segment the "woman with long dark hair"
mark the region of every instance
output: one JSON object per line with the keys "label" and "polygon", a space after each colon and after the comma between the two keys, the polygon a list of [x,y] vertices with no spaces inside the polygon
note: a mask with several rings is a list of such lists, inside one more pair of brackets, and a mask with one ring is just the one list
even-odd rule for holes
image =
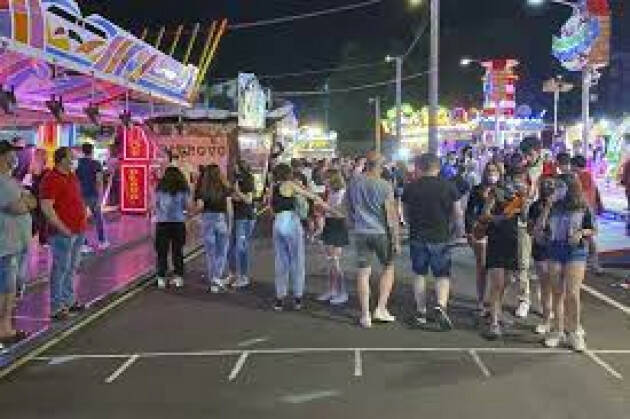
{"label": "woman with long dark hair", "polygon": [[230,233],[232,226],[233,211],[231,194],[232,188],[222,173],[218,165],[213,164],[206,167],[199,180],[195,196],[199,210],[202,211],[203,240],[205,249],[210,292],[221,292],[228,283],[228,279],[224,277],[228,253]]}
{"label": "woman with long dark hair", "polygon": [[[585,350],[584,334],[580,326],[580,295],[581,285],[584,280],[587,256],[586,239],[594,233],[592,216],[583,197],[579,180],[572,173],[559,176],[553,199],[549,200],[543,211],[543,219],[541,224],[549,229],[550,235],[549,254],[550,252],[549,275],[553,290],[553,300],[554,320],[551,331],[546,337],[544,342],[545,346],[553,348],[557,347],[566,341],[573,350],[580,352]],[[565,303],[567,311],[565,318]],[[564,335],[567,330],[569,335]]]}
{"label": "woman with long dark hair", "polygon": [[157,185],[155,197],[155,213],[157,219],[155,241],[155,246],[157,254],[157,288],[165,288],[167,284],[166,275],[168,268],[168,259],[169,249],[172,249],[172,259],[175,275],[171,282],[174,287],[179,288],[184,285],[184,262],[183,249],[186,240],[185,211],[193,211],[193,206],[189,186],[183,174],[176,167],[168,167]]}
{"label": "woman with long dark hair", "polygon": [[[348,300],[348,295],[344,273],[341,266],[341,258],[343,250],[349,243],[349,235],[345,217],[341,217],[336,214],[332,214],[328,212],[326,215],[323,231],[323,242],[326,247],[326,254],[329,265],[329,274],[328,289],[317,299],[321,301],[327,301],[334,305],[338,305],[345,304]],[[340,171],[336,169],[333,169],[328,171],[327,180],[327,202],[329,206],[336,209],[339,213],[343,213],[345,206],[345,182]]]}
{"label": "woman with long dark hair", "polygon": [[541,177],[539,189],[539,198],[530,206],[528,216],[528,231],[532,238],[532,256],[535,263],[537,278],[538,276],[540,301],[542,308],[543,318],[543,322],[537,325],[535,329],[535,334],[546,335],[551,331],[552,309],[552,286],[549,275],[549,264],[550,252],[549,248],[550,232],[549,228],[543,215],[545,211],[545,207],[552,205],[552,201],[555,188],[555,179],[550,176]]}
{"label": "woman with long dark hair", "polygon": [[305,283],[305,255],[304,232],[299,217],[296,212],[296,196],[302,196],[311,200],[316,204],[328,210],[333,210],[325,204],[320,197],[306,190],[293,180],[293,172],[290,166],[285,164],[278,164],[274,170],[274,184],[272,190],[271,205],[274,213],[273,238],[275,257],[275,276],[276,298],[274,310],[279,311],[283,310],[284,302],[289,290],[289,282],[291,282],[295,309],[301,309]]}
{"label": "woman with long dark hair", "polygon": [[486,204],[486,198],[491,189],[497,186],[500,179],[500,174],[496,165],[491,162],[486,165],[483,172],[481,184],[473,187],[470,194],[467,205],[465,215],[465,230],[470,245],[474,253],[476,264],[476,274],[477,306],[480,318],[485,318],[489,314],[486,297],[487,281],[486,256],[487,244],[487,237],[477,238],[473,236],[473,228],[481,215]]}
{"label": "woman with long dark hair", "polygon": [[233,195],[232,194],[234,213],[234,242],[231,254],[232,258],[232,264],[236,278],[232,284],[233,288],[241,288],[250,285],[249,272],[249,260],[250,240],[253,233],[256,220],[253,200],[254,188],[255,190],[254,178],[249,167],[246,162],[241,160],[237,164]]}

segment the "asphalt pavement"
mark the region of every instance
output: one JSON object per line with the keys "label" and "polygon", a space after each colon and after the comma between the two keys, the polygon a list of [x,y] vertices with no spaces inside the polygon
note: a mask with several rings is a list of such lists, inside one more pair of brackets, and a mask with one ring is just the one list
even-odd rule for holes
{"label": "asphalt pavement", "polygon": [[[630,314],[589,293],[584,293],[583,322],[590,352],[584,354],[544,349],[532,329],[539,319],[534,313],[527,320],[515,320],[501,341],[489,342],[482,337],[483,327],[474,316],[474,269],[471,252],[465,248],[456,249],[451,309],[455,330],[445,333],[430,325],[420,329],[409,322],[413,307],[408,257],[402,254],[397,263],[397,282],[390,306],[399,321],[365,330],[356,326],[357,307],[352,280],[352,298],[346,307],[332,308],[313,299],[325,286],[327,265],[319,245],[308,246],[308,297],[302,311],[273,312],[273,258],[270,240],[258,239],[254,246],[253,286],[249,289],[216,294],[205,293],[203,257],[189,262],[186,286],[181,290],[159,290],[149,287],[69,337],[0,382],[0,410],[6,418],[384,418],[437,417],[442,418],[595,418],[628,419],[630,415]],[[344,259],[349,279],[354,277],[351,254]],[[507,313],[514,298],[511,291],[506,301]]]}

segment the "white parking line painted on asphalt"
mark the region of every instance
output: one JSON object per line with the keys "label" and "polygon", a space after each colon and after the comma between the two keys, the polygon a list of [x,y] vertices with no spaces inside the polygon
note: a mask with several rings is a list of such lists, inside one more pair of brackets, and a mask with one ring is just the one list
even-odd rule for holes
{"label": "white parking line painted on asphalt", "polygon": [[471,357],[475,363],[479,368],[486,378],[487,378],[491,377],[491,373],[490,371],[485,364],[481,359],[478,354],[475,350],[469,350],[468,352]]}
{"label": "white parking line painted on asphalt", "polygon": [[[291,355],[321,353],[370,352],[386,353],[390,352],[415,353],[419,352],[452,353],[473,351],[479,353],[507,354],[518,355],[537,355],[570,354],[575,353],[566,349],[526,348],[492,347],[463,348],[459,347],[430,347],[374,348],[366,347],[360,348],[342,347],[330,348],[283,348],[249,349],[245,352],[251,355]],[[67,356],[79,359],[120,358],[128,358],[137,354],[140,358],[169,357],[194,357],[243,355],[243,349],[236,349],[232,350],[215,350],[184,352],[137,352],[133,354],[64,354],[53,356],[40,356],[32,359],[39,361],[49,361],[58,357]],[[613,350],[619,353],[630,353],[630,350]],[[595,349],[594,353],[601,352]]]}
{"label": "white parking line painted on asphalt", "polygon": [[228,377],[228,381],[233,382],[231,381],[235,380],[238,375],[242,369],[249,355],[249,352],[245,351],[244,351],[239,358],[233,368]]}
{"label": "white parking line painted on asphalt", "polygon": [[361,377],[362,375],[362,360],[361,351],[359,350],[355,350],[354,353],[354,376],[357,377]]}
{"label": "white parking line painted on asphalt", "polygon": [[604,294],[589,286],[585,284],[582,284],[582,289],[588,293],[592,296],[620,310],[626,314],[630,316],[630,307],[626,306],[623,304]]}
{"label": "white parking line painted on asphalt", "polygon": [[243,341],[237,344],[238,347],[248,347],[261,343],[267,342],[270,339],[267,337],[258,337],[260,338],[255,338]]}
{"label": "white parking line painted on asphalt", "polygon": [[594,362],[605,370],[614,377],[619,380],[623,380],[623,376],[611,366],[594,353],[591,351],[587,350],[583,353],[586,355]]}
{"label": "white parking line painted on asphalt", "polygon": [[319,391],[300,394],[282,396],[281,401],[291,404],[301,404],[324,398],[339,396],[341,393],[336,390],[328,390],[324,391]]}
{"label": "white parking line painted on asphalt", "polygon": [[138,360],[140,356],[138,354],[134,354],[126,361],[116,370],[108,377],[105,379],[105,383],[110,384],[112,383],[118,378],[130,367]]}
{"label": "white parking line painted on asphalt", "polygon": [[58,357],[55,357],[48,362],[48,365],[60,365],[77,359],[76,357],[72,356],[62,356]]}

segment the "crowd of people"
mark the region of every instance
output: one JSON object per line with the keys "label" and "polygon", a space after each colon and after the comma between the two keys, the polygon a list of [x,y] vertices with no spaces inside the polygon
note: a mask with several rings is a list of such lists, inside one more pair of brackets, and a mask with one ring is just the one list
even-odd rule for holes
{"label": "crowd of people", "polygon": [[[47,247],[52,260],[50,275],[50,316],[53,321],[61,321],[83,311],[85,307],[77,302],[73,283],[83,253],[94,248],[88,245],[85,234],[88,227],[88,214],[92,217],[96,230],[98,243],[95,247],[104,251],[108,246],[101,209],[103,201],[103,166],[93,158],[93,146],[87,143],[82,146],[82,157],[76,159],[74,150],[63,146],[53,153],[53,168],[48,168],[46,153],[39,149],[26,149],[18,138],[12,141],[0,140],[0,345],[9,345],[19,342],[29,335],[25,332],[14,328],[12,320],[17,301],[23,297],[29,273],[29,256],[33,249],[35,235],[41,245]],[[29,160],[19,158],[20,153],[32,153]],[[30,161],[28,165],[23,165],[23,161]]]}
{"label": "crowd of people", "polygon": [[[254,176],[245,161],[238,161],[233,171],[225,174],[218,165],[201,166],[197,172],[184,165],[180,156],[172,152],[152,195],[158,288],[183,287],[185,276],[184,251],[187,219],[199,217],[207,267],[207,291],[214,293],[250,286],[251,244],[256,222],[264,213],[272,216],[275,298],[273,310],[302,309],[306,285],[306,249],[309,243],[320,242],[324,247],[329,273],[324,292],[316,299],[335,305],[347,304],[350,290],[343,267],[350,254],[355,254],[357,300],[360,308],[359,325],[368,329],[375,322],[396,322],[387,305],[395,282],[395,259],[401,251],[402,232],[408,228],[415,304],[414,321],[421,325],[433,320],[446,331],[455,327],[449,315],[453,247],[468,243],[474,252],[476,267],[477,310],[479,317],[488,320],[484,335],[490,339],[500,339],[505,321],[503,309],[506,284],[518,283],[518,301],[513,315],[525,319],[537,301],[542,319],[535,329],[549,348],[565,344],[580,352],[586,348],[580,318],[580,289],[590,254],[593,271],[600,273],[596,247],[597,217],[602,208],[597,189],[583,156],[563,153],[551,157],[535,137],[524,139],[516,149],[469,146],[441,157],[428,153],[415,157],[411,170],[401,163],[387,163],[376,151],[354,159],[289,160],[275,154],[261,200],[256,198]],[[103,191],[102,168],[93,158],[91,145],[83,146],[83,158],[76,160],[71,149],[63,146],[54,152],[54,168],[44,172],[29,191],[13,177],[19,146],[4,140],[0,144],[0,226],[4,234],[0,243],[0,342],[9,343],[21,340],[25,334],[13,328],[11,319],[28,245],[35,230],[44,230],[53,258],[50,280],[51,319],[64,320],[85,308],[76,301],[73,284],[85,239],[89,211],[94,219],[100,248],[107,247],[100,210]],[[382,266],[375,303],[371,303],[370,280],[374,256]],[[434,278],[436,302],[430,308],[427,287],[429,272]],[[169,254],[172,260],[173,274],[169,279]]]}

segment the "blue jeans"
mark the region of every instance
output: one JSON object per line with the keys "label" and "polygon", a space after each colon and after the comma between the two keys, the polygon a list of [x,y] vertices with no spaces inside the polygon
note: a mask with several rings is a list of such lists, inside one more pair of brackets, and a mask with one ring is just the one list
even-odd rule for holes
{"label": "blue jeans", "polygon": [[213,213],[207,212],[202,214],[203,237],[209,280],[222,278],[226,267],[229,244],[229,236],[226,213]]}
{"label": "blue jeans", "polygon": [[17,257],[14,253],[10,255],[2,256],[0,258],[0,294],[10,294],[15,292],[16,288],[16,280],[18,272]]}
{"label": "blue jeans", "polygon": [[100,199],[97,197],[84,197],[84,202],[89,208],[92,214],[93,219],[96,227],[99,243],[102,243],[106,241],[104,229],[104,223],[103,216],[101,210]]}
{"label": "blue jeans", "polygon": [[289,279],[292,283],[293,295],[298,298],[301,298],[304,292],[305,282],[305,250],[303,229],[299,217],[292,211],[287,211],[276,214],[273,227],[273,239],[275,255],[275,278],[276,296],[281,299],[288,295]]}
{"label": "blue jeans", "polygon": [[231,251],[232,265],[236,274],[240,277],[247,277],[249,270],[249,262],[250,240],[254,230],[255,224],[255,220],[245,219],[235,220],[234,229],[234,243]]}
{"label": "blue jeans", "polygon": [[53,259],[50,282],[51,313],[53,314],[65,307],[70,307],[76,302],[74,293],[73,280],[79,265],[81,256],[80,250],[84,242],[84,234],[77,234],[67,237],[57,233],[49,238]]}

